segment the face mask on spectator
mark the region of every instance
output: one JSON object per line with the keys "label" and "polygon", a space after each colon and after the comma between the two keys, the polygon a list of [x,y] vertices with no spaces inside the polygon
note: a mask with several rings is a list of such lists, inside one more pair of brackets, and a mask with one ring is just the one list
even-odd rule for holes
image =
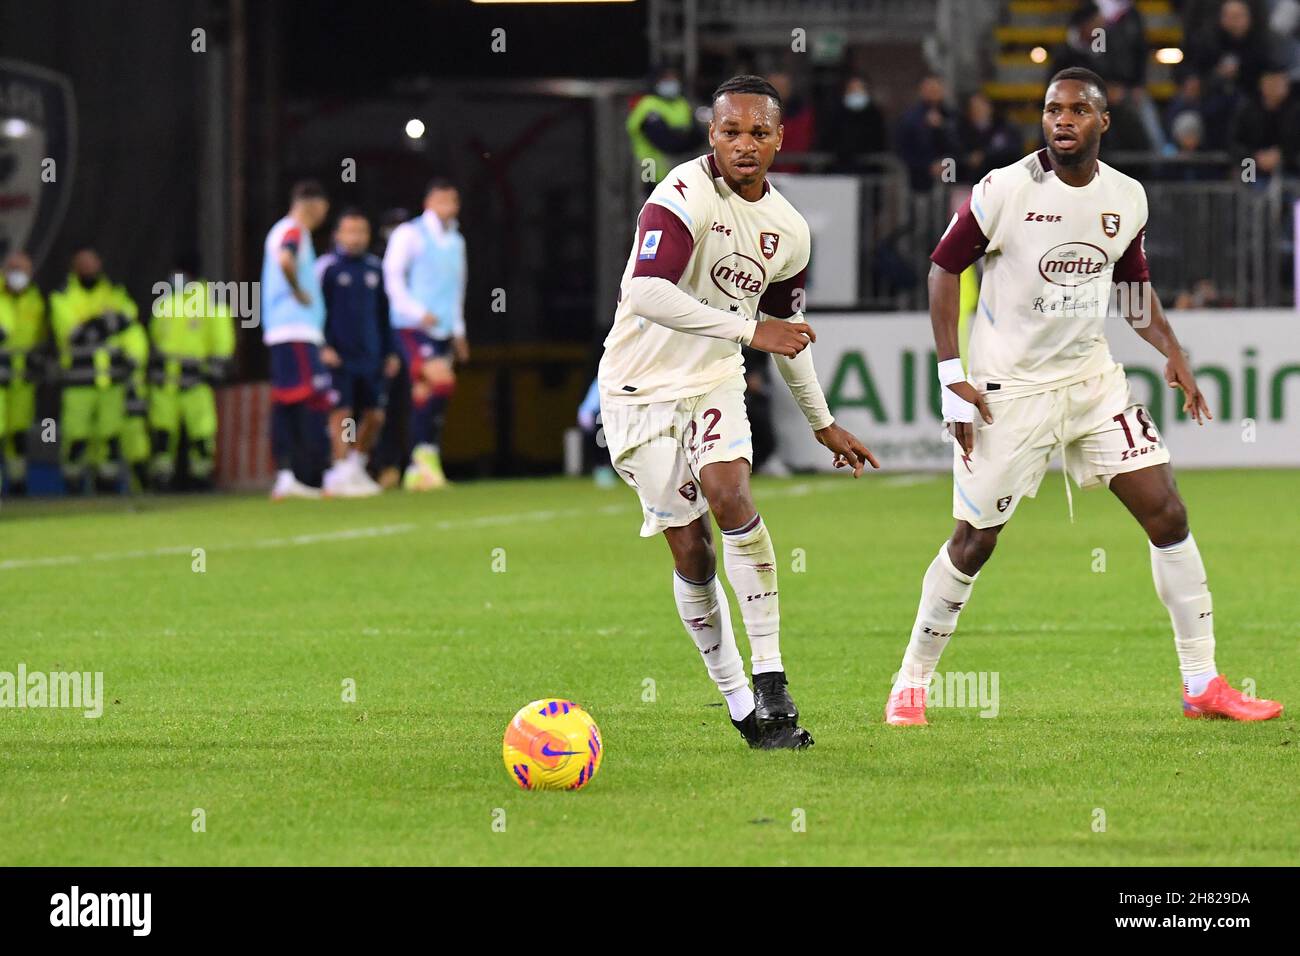
{"label": "face mask on spectator", "polygon": [[20,270],[16,270],[6,273],[6,282],[10,289],[16,292],[21,292],[27,287],[30,281],[30,277],[24,272]]}
{"label": "face mask on spectator", "polygon": [[843,99],[844,106],[851,111],[860,111],[866,108],[870,102],[870,98],[869,94],[863,91],[854,91],[856,92],[846,93]]}
{"label": "face mask on spectator", "polygon": [[673,99],[678,97],[681,93],[681,83],[675,80],[662,80],[656,86],[656,92],[658,96],[664,99]]}

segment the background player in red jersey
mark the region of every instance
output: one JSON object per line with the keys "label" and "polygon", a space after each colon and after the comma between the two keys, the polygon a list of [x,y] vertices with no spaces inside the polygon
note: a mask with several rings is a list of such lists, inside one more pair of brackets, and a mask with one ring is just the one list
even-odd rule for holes
{"label": "background player in red jersey", "polygon": [[[992,173],[977,186],[934,250],[928,288],[945,412],[954,436],[954,532],[925,573],[918,615],[884,718],[891,724],[925,724],[926,689],[979,573],[1021,498],[1034,495],[1053,454],[1061,449],[1066,470],[1083,487],[1106,484],[1136,518],[1148,536],[1155,587],[1171,618],[1184,686],[1185,715],[1259,721],[1277,716],[1283,708],[1278,702],[1247,698],[1216,672],[1210,591],[1201,558],[1168,462],[1170,456],[1146,409],[1132,400],[1122,368],[1112,359],[1102,330],[1114,282],[1124,284],[1119,300],[1128,324],[1167,358],[1165,381],[1184,393],[1184,410],[1201,424],[1212,415],[1149,280],[1143,243],[1148,208],[1142,185],[1098,160],[1099,140],[1110,124],[1104,82],[1089,69],[1071,68],[1055,74],[1046,92],[1042,126],[1047,148]],[[958,358],[959,273],[984,254],[988,256],[969,352],[969,375]]]}

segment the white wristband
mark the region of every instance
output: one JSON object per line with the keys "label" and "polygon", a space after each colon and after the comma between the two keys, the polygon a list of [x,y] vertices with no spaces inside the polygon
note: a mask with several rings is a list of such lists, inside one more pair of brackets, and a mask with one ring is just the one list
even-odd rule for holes
{"label": "white wristband", "polygon": [[941,384],[941,403],[944,422],[974,422],[974,405],[961,398],[947,386],[968,380],[962,367],[960,358],[953,358],[937,363],[938,378]]}
{"label": "white wristband", "polygon": [[954,383],[968,381],[959,357],[937,362],[937,374],[941,385],[946,387]]}
{"label": "white wristband", "polygon": [[945,386],[941,391],[941,404],[944,422],[959,422],[970,423],[974,421],[975,409],[974,404],[963,400],[950,389]]}

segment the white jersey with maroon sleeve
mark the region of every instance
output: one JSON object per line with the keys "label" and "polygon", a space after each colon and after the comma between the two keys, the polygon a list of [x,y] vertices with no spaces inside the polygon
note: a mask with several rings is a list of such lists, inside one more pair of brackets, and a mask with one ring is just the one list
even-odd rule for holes
{"label": "white jersey with maroon sleeve", "polygon": [[[741,342],[759,313],[785,319],[801,310],[801,292],[810,249],[808,225],[800,213],[768,183],[760,199],[750,202],[737,195],[722,178],[711,153],[675,167],[655,189],[640,212],[633,244],[621,282],[620,297],[598,373],[602,395],[615,402],[643,404],[698,396],[742,372]],[[627,290],[628,281],[639,276],[663,277],[701,303],[736,316],[735,338],[720,338],[681,332],[633,313]]]}
{"label": "white jersey with maroon sleeve", "polygon": [[1148,207],[1142,184],[1100,161],[1094,178],[1082,187],[1071,187],[1055,176],[1046,148],[1011,165],[993,171],[974,187],[971,197],[949,225],[930,259],[949,272],[959,273],[982,255],[986,256],[977,312],[972,320],[968,358],[969,377],[990,401],[1049,390],[1100,374],[1115,366],[1103,330],[1114,282],[1143,282],[1149,278],[1143,245]]}

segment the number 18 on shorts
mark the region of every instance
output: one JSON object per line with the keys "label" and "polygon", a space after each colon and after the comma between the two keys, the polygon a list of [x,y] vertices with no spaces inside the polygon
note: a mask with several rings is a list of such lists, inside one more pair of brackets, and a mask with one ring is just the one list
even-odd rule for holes
{"label": "number 18 on shorts", "polygon": [[976,423],[973,454],[965,457],[959,444],[953,442],[953,515],[977,528],[995,527],[1008,521],[1023,497],[1034,497],[1053,456],[1060,450],[1069,476],[1082,488],[1108,486],[1113,476],[1168,462],[1168,451],[1146,408],[1134,401],[1121,366],[1116,365],[1105,373],[1070,385],[1025,396],[988,403],[994,424]]}

